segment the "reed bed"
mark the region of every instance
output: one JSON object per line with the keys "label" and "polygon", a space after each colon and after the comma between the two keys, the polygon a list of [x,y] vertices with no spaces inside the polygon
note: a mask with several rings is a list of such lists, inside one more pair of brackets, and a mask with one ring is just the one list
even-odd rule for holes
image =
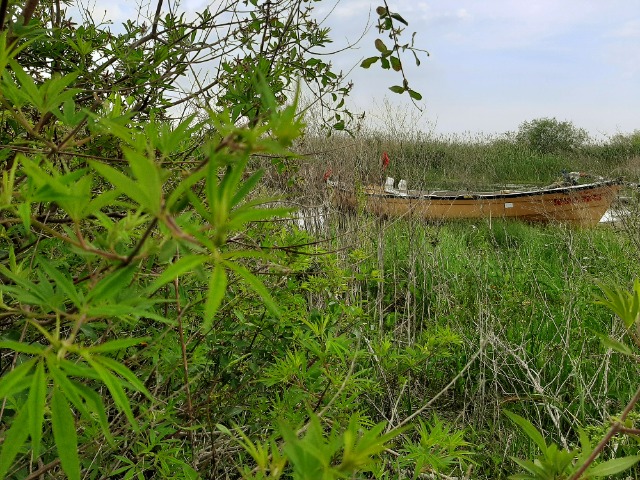
{"label": "reed bed", "polygon": [[[365,308],[372,351],[378,352],[381,344],[394,345],[389,352],[410,352],[431,347],[434,355],[422,365],[381,359],[378,366],[389,380],[383,393],[370,395],[371,408],[392,417],[409,413],[439,392],[477,352],[481,352],[470,368],[427,410],[463,429],[476,446],[476,478],[503,478],[514,471],[509,456],[531,457],[535,453],[529,441],[507,421],[501,411],[507,408],[531,420],[547,437],[565,447],[576,443],[577,428],[588,428],[595,436],[623,406],[637,388],[639,366],[603,347],[596,333],[622,337],[622,329],[611,313],[595,303],[601,283],[627,286],[639,275],[640,243],[637,192],[630,189],[620,224],[579,231],[559,225],[540,226],[511,221],[428,223],[414,219],[378,219],[359,212],[345,214],[329,204],[322,181],[328,169],[334,179],[359,184],[382,181],[383,175],[409,179],[410,184],[424,188],[478,189],[487,186],[515,184],[543,185],[555,181],[562,170],[580,170],[607,177],[623,176],[630,181],[638,181],[638,160],[631,152],[612,159],[593,146],[583,151],[553,155],[537,155],[508,138],[470,139],[432,138],[418,134],[408,136],[395,131],[395,135],[363,134],[354,137],[306,138],[300,150],[304,154],[297,181],[287,189],[300,205],[315,206],[322,221],[313,233],[330,240],[340,266],[354,275],[344,300]],[[379,157],[384,150],[392,158],[388,169],[382,170]],[[635,448],[624,443],[617,448]]]}

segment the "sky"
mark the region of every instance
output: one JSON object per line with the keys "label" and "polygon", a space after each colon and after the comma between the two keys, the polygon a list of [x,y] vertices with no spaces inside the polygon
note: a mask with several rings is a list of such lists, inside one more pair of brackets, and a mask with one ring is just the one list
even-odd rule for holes
{"label": "sky", "polygon": [[[390,10],[401,14],[409,23],[404,35],[407,42],[415,31],[415,46],[429,52],[429,56],[420,53],[421,66],[417,67],[411,55],[407,53],[402,59],[411,87],[422,94],[423,100],[414,108],[406,95],[400,96],[389,91],[388,86],[401,84],[401,79],[395,72],[382,70],[375,64],[369,71],[356,67],[362,59],[375,55],[374,41],[379,35],[373,26],[376,20],[375,8],[382,3],[365,0],[342,0],[337,3],[325,1],[316,3],[318,19],[330,13],[326,21],[334,41],[331,48],[337,50],[352,44],[365,34],[355,47],[331,57],[336,69],[348,72],[355,86],[349,102],[353,111],[366,111],[371,122],[411,123],[411,127],[435,134],[482,135],[497,135],[516,130],[522,122],[545,117],[572,122],[575,126],[586,129],[594,139],[605,139],[612,135],[640,130],[640,0],[404,0],[388,1]],[[92,10],[105,12],[116,24],[127,19],[135,5],[133,0],[94,0]],[[209,3],[201,0],[183,0],[182,7],[192,12]]]}

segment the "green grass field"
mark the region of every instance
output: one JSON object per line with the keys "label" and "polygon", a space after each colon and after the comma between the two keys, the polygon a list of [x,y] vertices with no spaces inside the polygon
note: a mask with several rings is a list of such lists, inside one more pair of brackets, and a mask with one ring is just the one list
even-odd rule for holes
{"label": "green grass field", "polygon": [[[382,393],[371,397],[371,409],[397,408],[396,415],[407,415],[439,393],[466,365],[466,372],[427,410],[465,433],[465,438],[476,445],[472,478],[504,478],[518,470],[509,457],[532,458],[537,450],[502,412],[505,408],[531,420],[548,438],[565,447],[576,443],[579,428],[587,429],[597,443],[610,417],[621,410],[637,389],[639,366],[602,345],[599,334],[621,338],[624,332],[618,319],[597,302],[601,284],[627,287],[640,275],[638,233],[634,215],[626,215],[624,223],[580,230],[558,225],[530,225],[516,221],[486,220],[434,224],[417,220],[377,219],[364,214],[345,214],[330,207],[325,235],[334,239],[341,268],[356,273],[347,301],[365,306],[373,348],[386,352],[378,367],[389,380]],[[304,162],[300,172],[306,183],[303,201],[322,202],[321,172],[329,166],[342,181],[375,182],[382,178],[378,152],[387,151],[392,160],[384,175],[407,179],[427,188],[447,187],[476,189],[488,185],[520,184],[541,185],[553,182],[563,169],[585,171],[608,177],[623,175],[627,181],[637,181],[636,156],[605,159],[605,145],[570,154],[534,154],[513,141],[469,142],[382,140],[373,138],[310,140],[306,146],[317,153]],[[618,448],[636,454],[639,448],[627,439]],[[636,191],[624,191],[633,201],[627,208],[636,211]]]}

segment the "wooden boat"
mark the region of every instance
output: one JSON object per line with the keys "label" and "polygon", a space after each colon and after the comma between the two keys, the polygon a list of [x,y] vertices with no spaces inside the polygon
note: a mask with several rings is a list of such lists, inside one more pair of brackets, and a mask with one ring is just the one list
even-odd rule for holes
{"label": "wooden boat", "polygon": [[526,190],[503,190],[492,192],[473,192],[408,190],[404,181],[400,181],[398,188],[394,188],[394,180],[388,177],[385,186],[366,186],[356,193],[333,183],[334,200],[338,205],[354,209],[359,206],[370,213],[387,217],[400,217],[409,216],[438,221],[454,219],[499,218],[514,218],[534,222],[560,222],[580,226],[595,226],[609,208],[622,186],[622,182],[614,180],[603,180],[579,185],[557,184],[545,187]]}

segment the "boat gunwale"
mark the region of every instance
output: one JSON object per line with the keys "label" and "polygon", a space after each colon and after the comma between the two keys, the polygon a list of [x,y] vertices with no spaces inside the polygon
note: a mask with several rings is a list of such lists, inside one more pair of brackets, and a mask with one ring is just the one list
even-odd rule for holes
{"label": "boat gunwale", "polygon": [[489,192],[485,193],[473,192],[462,192],[451,195],[447,194],[439,194],[436,192],[420,194],[404,193],[398,190],[398,193],[388,192],[381,193],[371,192],[364,192],[365,196],[379,198],[405,200],[447,200],[451,201],[458,200],[485,200],[512,199],[516,198],[562,194],[568,195],[573,193],[621,185],[624,183],[618,180],[607,180],[586,184],[554,187],[550,188],[546,187],[529,191],[505,192]]}

